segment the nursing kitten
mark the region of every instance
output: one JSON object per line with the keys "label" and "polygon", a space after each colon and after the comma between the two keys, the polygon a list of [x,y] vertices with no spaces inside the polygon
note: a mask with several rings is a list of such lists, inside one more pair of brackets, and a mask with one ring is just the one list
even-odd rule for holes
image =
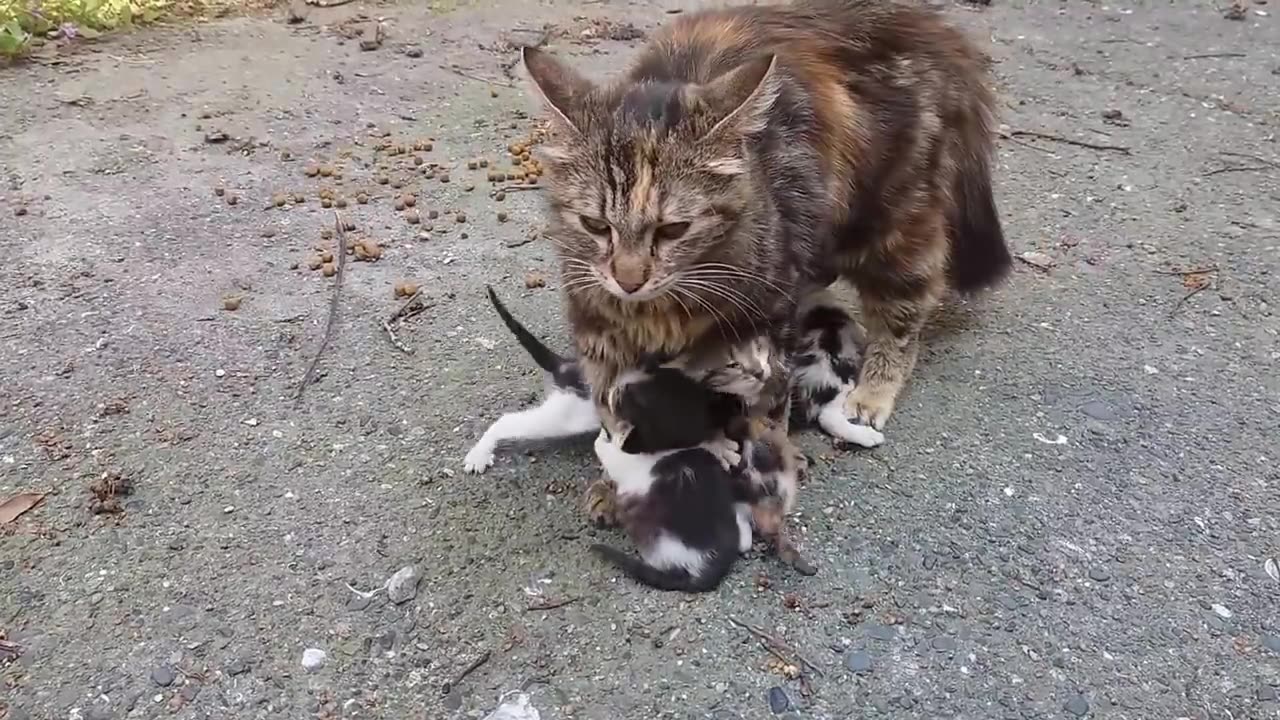
{"label": "nursing kitten", "polygon": [[600,419],[576,359],[563,357],[551,350],[516,320],[498,298],[492,288],[487,286],[489,300],[506,325],[544,373],[545,398],[541,404],[527,410],[505,414],[492,424],[464,457],[464,472],[481,474],[493,464],[495,448],[502,442],[543,440],[581,435],[600,429]]}
{"label": "nursing kitten", "polygon": [[857,323],[842,304],[829,292],[824,290],[810,294],[802,303],[799,313],[800,317],[796,350],[790,359],[792,367],[793,417],[809,424],[815,424],[836,440],[866,447],[876,447],[885,441],[884,435],[871,426],[853,423],[846,416],[846,399],[856,388],[862,344]]}
{"label": "nursing kitten", "polygon": [[882,429],[916,361],[920,327],[948,287],[967,293],[995,283],[1012,265],[990,187],[996,100],[989,86],[989,59],[934,9],[879,0],[797,0],[787,4],[746,6],[685,13],[652,35],[624,78],[599,86],[540,49],[525,48],[522,59],[537,95],[549,111],[554,139],[543,147],[550,226],[546,235],[559,254],[569,317],[588,385],[601,393],[649,352],[679,355],[700,346],[730,343],[769,327],[785,334],[800,298],[842,277],[859,289],[869,338],[856,388],[845,402],[854,419]]}
{"label": "nursing kitten", "polygon": [[637,581],[659,589],[699,592],[714,590],[731,568],[735,558],[751,546],[749,508],[736,502],[742,494],[730,470],[743,464],[733,424],[745,405],[755,401],[772,375],[772,357],[765,339],[758,338],[730,347],[726,356],[710,363],[710,368],[664,363],[652,357],[645,368],[625,373],[608,395],[611,409],[625,429],[616,436],[603,427],[594,447],[606,473],[617,486],[617,519],[639,550],[639,557],[599,542],[590,548]]}
{"label": "nursing kitten", "polygon": [[601,543],[591,544],[591,550],[634,579],[656,589],[690,592],[709,592],[718,587],[744,546],[750,546],[750,530],[735,510],[732,479],[716,454],[702,447],[635,454],[624,451],[625,436],[612,435],[602,427],[594,448],[603,468],[616,485],[619,516],[624,529],[639,551],[638,556]]}
{"label": "nursing kitten", "polygon": [[786,527],[786,518],[793,508],[801,475],[807,469],[807,461],[803,454],[789,442],[785,429],[773,423],[767,423],[742,442],[741,449],[742,465],[735,469],[735,497],[738,516],[747,520],[752,528],[773,545],[775,553],[781,560],[804,575],[816,574],[816,568],[801,555]]}

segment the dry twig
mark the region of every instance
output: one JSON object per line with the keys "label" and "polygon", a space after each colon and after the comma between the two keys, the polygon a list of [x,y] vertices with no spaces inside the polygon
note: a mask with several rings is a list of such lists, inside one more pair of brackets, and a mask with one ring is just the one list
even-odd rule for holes
{"label": "dry twig", "polygon": [[793,647],[758,627],[744,622],[732,616],[726,616],[727,621],[749,632],[763,642],[769,647],[781,652],[788,653],[819,677],[824,675],[822,670]]}
{"label": "dry twig", "polygon": [[1183,60],[1211,59],[1214,58],[1243,58],[1248,56],[1244,53],[1238,52],[1220,52],[1218,53],[1209,53],[1195,54],[1183,56]]}
{"label": "dry twig", "polygon": [[1129,147],[1115,145],[1095,143],[1068,138],[1054,134],[1028,130],[1011,130],[1006,133],[1001,133],[1002,137],[1010,138],[1017,137],[1030,137],[1100,151],[1112,151],[1131,156],[1132,152]]}
{"label": "dry twig", "polygon": [[454,687],[460,684],[470,675],[490,660],[492,654],[488,651],[486,651],[469,665],[451,682],[446,682],[441,689],[441,696],[448,695]]}
{"label": "dry twig", "polygon": [[337,250],[337,267],[334,286],[330,302],[328,319],[321,342],[315,354],[307,368],[295,396],[295,400],[300,401],[306,388],[314,379],[314,375],[319,362],[331,340],[336,325],[345,270],[347,241],[346,237],[345,224],[337,210],[334,210],[335,230],[338,245]]}
{"label": "dry twig", "polygon": [[489,78],[474,74],[455,66],[449,65],[439,65],[440,68],[453,73],[462,77],[491,85],[495,85],[514,89],[515,85],[506,81],[494,78]]}
{"label": "dry twig", "polygon": [[525,611],[531,612],[558,609],[577,602],[582,599],[579,595],[556,601],[543,602],[528,606]]}
{"label": "dry twig", "polygon": [[496,191],[511,192],[543,190],[545,186],[539,184],[535,185],[523,184],[517,184],[513,185],[508,185],[496,188]]}

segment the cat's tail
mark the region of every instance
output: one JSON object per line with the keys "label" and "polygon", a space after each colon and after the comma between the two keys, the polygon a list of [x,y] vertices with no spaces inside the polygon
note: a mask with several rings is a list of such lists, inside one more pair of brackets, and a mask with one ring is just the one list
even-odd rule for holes
{"label": "cat's tail", "polygon": [[732,567],[735,553],[720,551],[713,553],[704,572],[696,576],[683,569],[670,569],[664,570],[652,567],[636,556],[607,545],[597,543],[590,546],[590,550],[609,562],[634,580],[659,590],[695,593],[708,592],[715,590]]}
{"label": "cat's tail", "polygon": [[988,288],[1003,279],[1012,267],[1012,258],[1006,243],[992,190],[990,159],[984,154],[971,151],[959,165],[952,188],[952,208],[948,219],[951,248],[948,275],[949,284],[960,293],[970,294]]}
{"label": "cat's tail", "polygon": [[554,375],[559,372],[566,360],[550,349],[514,318],[497,296],[491,286],[485,285],[489,300],[507,327],[512,332],[523,347],[543,370]]}

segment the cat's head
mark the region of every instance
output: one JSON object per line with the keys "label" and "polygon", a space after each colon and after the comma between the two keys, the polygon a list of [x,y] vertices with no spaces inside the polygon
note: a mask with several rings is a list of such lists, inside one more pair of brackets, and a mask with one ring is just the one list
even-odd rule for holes
{"label": "cat's head", "polygon": [[750,405],[757,401],[775,371],[775,355],[771,341],[765,337],[759,337],[732,345],[728,349],[728,356],[724,364],[709,371],[704,381],[713,390],[741,397]]}
{"label": "cat's head", "polygon": [[554,138],[541,148],[552,212],[547,236],[555,245],[565,268],[564,286],[570,293],[606,292],[624,302],[644,302],[667,295],[693,303],[690,294],[706,299],[715,295],[708,285],[740,285],[744,277],[732,275],[733,269],[747,265],[761,243],[755,216],[761,206],[761,180],[751,171],[752,140],[760,135],[780,89],[772,55],[751,60],[705,84],[651,81],[598,86],[543,51],[526,48],[522,57],[536,94],[549,110]]}

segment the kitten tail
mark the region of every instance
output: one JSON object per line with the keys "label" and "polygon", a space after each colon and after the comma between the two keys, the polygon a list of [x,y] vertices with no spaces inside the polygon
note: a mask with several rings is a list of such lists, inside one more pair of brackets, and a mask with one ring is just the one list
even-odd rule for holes
{"label": "kitten tail", "polygon": [[566,360],[551,350],[513,317],[502,302],[498,298],[491,286],[486,285],[487,294],[491,303],[509,330],[514,334],[521,345],[543,370],[554,375],[561,369]]}

